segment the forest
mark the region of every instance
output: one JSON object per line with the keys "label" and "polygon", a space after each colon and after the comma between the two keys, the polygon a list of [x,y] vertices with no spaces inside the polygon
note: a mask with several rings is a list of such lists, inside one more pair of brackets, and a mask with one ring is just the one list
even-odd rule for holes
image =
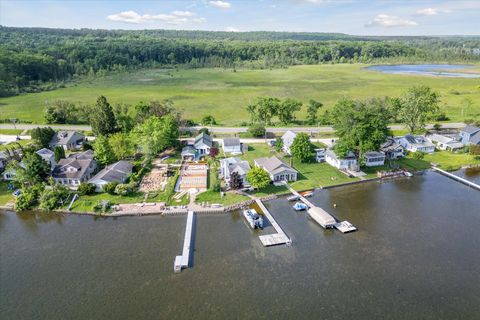
{"label": "forest", "polygon": [[233,68],[280,68],[292,65],[333,63],[412,62],[467,62],[480,60],[480,55],[474,53],[474,49],[480,47],[480,37],[359,37],[342,34],[326,33],[252,32],[235,33],[226,32],[158,30],[145,30],[137,31],[115,30],[24,28],[0,27],[0,97],[12,96],[22,93],[56,89],[65,86],[66,82],[84,76],[93,77],[105,75],[112,72],[119,72],[144,68],[170,68],[174,67],[193,68],[214,67]]}

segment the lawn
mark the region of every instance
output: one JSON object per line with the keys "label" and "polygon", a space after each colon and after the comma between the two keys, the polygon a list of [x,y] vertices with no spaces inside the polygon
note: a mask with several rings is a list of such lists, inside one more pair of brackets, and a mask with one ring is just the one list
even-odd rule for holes
{"label": "lawn", "polygon": [[4,151],[7,147],[10,149],[17,149],[18,147],[17,143],[18,144],[22,145],[20,146],[25,146],[33,142],[31,141],[33,140],[18,140],[18,141],[7,143],[9,144],[4,144],[0,145],[0,151]]}
{"label": "lawn", "polygon": [[[133,105],[140,101],[171,99],[185,118],[199,122],[204,115],[212,114],[220,125],[236,126],[249,119],[246,107],[252,100],[259,96],[274,96],[281,99],[295,98],[307,103],[310,98],[320,101],[324,104],[323,111],[331,109],[339,98],[346,96],[357,98],[365,98],[377,96],[398,96],[413,84],[430,86],[441,94],[442,108],[453,122],[480,115],[480,90],[478,86],[478,79],[430,77],[424,76],[387,74],[364,70],[365,64],[321,65],[295,66],[270,70],[238,70],[216,68],[167,70],[163,69],[152,69],[113,75],[91,81],[75,83],[61,89],[37,93],[32,93],[0,99],[0,113],[2,119],[15,118],[40,123],[44,122],[43,112],[45,103],[59,99],[67,100],[79,104],[93,104],[99,95],[105,95],[112,105],[119,104],[128,104]],[[297,119],[305,121],[306,111],[305,105],[297,115]],[[472,106],[461,114],[467,98],[472,99]]]}
{"label": "lawn", "polygon": [[0,182],[0,206],[6,205],[9,202],[14,200],[14,196],[12,194],[13,191],[7,189],[7,183],[5,182]]}
{"label": "lawn", "polygon": [[18,135],[24,131],[21,129],[0,129],[0,135]]}
{"label": "lawn", "polygon": [[298,178],[300,178],[295,182],[291,183],[291,186],[296,190],[304,190],[334,185],[351,182],[358,181],[358,178],[350,178],[335,168],[326,163],[301,163],[295,160],[294,164],[294,168],[299,172]]}
{"label": "lawn", "polygon": [[248,144],[248,151],[240,157],[244,160],[249,161],[250,165],[253,166],[254,160],[255,159],[263,157],[270,157],[274,155],[279,155],[275,150],[265,143],[261,144]]}
{"label": "lawn", "polygon": [[[140,192],[138,192],[130,196],[113,195],[106,193],[98,193],[91,195],[80,196],[74,203],[72,206],[71,211],[82,212],[94,212],[93,207],[101,201],[104,200],[110,201],[112,204],[129,203],[136,203],[143,202],[144,194]],[[149,199],[149,202],[154,202],[156,198],[151,198],[153,199]]]}
{"label": "lawn", "polygon": [[433,163],[444,170],[453,171],[457,170],[466,165],[480,164],[480,157],[476,157],[472,155],[465,153],[454,153],[446,151],[436,151],[435,153],[426,155],[425,156],[424,160],[430,163]]}
{"label": "lawn", "polygon": [[253,192],[254,195],[258,197],[263,197],[268,196],[274,194],[280,195],[282,194],[286,194],[290,193],[290,192],[286,186],[278,186],[270,185],[265,188]]}
{"label": "lawn", "polygon": [[232,192],[228,192],[222,197],[221,198],[220,192],[210,191],[210,190],[197,195],[196,199],[196,203],[208,202],[208,203],[212,204],[216,203],[225,205],[229,205],[237,203],[248,200],[249,198],[245,196]]}

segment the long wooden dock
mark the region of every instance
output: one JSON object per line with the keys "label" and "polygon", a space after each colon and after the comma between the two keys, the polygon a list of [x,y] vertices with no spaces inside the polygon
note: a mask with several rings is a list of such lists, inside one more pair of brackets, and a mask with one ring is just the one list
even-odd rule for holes
{"label": "long wooden dock", "polygon": [[480,185],[474,183],[465,179],[450,173],[437,167],[432,167],[433,170],[438,172],[448,177],[458,181],[462,183],[475,189],[480,190]]}
{"label": "long wooden dock", "polygon": [[181,256],[176,256],[174,263],[174,272],[176,273],[181,272],[181,270],[190,266],[190,260],[192,253],[191,254],[192,242],[193,227],[194,217],[194,211],[189,211],[187,215],[187,219],[185,232],[183,248]]}
{"label": "long wooden dock", "polygon": [[268,209],[264,205],[261,200],[255,198],[255,201],[276,231],[278,233],[258,236],[264,246],[271,246],[283,244],[291,245],[291,239],[287,236],[283,230],[270,213]]}

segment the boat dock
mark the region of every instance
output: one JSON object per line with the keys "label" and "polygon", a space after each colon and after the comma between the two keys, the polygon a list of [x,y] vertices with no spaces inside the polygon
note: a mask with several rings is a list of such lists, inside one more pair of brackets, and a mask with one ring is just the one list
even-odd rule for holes
{"label": "boat dock", "polygon": [[190,266],[190,259],[192,254],[191,250],[192,246],[194,215],[194,211],[188,211],[184,240],[183,248],[181,256],[176,256],[174,263],[174,272],[177,273],[181,272],[181,270]]}
{"label": "boat dock", "polygon": [[344,233],[356,231],[357,229],[354,225],[347,221],[339,221],[323,209],[315,205],[295,190],[287,183],[285,183],[290,192],[309,207],[307,211],[311,218],[314,220],[324,228],[335,228],[341,232]]}
{"label": "boat dock", "polygon": [[270,213],[268,209],[264,205],[261,200],[255,198],[255,201],[276,231],[278,233],[272,234],[259,236],[260,240],[264,246],[272,246],[277,245],[284,244],[291,245],[291,239],[287,236],[283,230]]}
{"label": "boat dock", "polygon": [[474,183],[465,179],[450,173],[437,167],[432,167],[432,169],[448,177],[458,181],[462,183],[475,189],[480,190],[480,185]]}

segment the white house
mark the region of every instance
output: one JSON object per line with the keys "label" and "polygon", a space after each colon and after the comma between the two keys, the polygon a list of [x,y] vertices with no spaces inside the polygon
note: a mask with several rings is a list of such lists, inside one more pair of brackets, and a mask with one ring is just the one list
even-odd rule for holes
{"label": "white house", "polygon": [[50,165],[51,169],[52,170],[53,170],[56,164],[54,153],[54,152],[49,149],[45,148],[43,148],[35,152],[40,156],[40,157]]}
{"label": "white house", "polygon": [[209,154],[213,144],[211,137],[207,134],[205,133],[200,133],[195,139],[193,146],[195,149],[199,158]]}
{"label": "white house", "polygon": [[235,154],[241,154],[242,152],[242,146],[239,138],[236,138],[232,137],[234,138],[226,138],[222,139],[222,146],[224,153]]}
{"label": "white house", "polygon": [[411,152],[415,152],[432,153],[435,151],[435,145],[432,143],[428,141],[422,136],[405,135],[405,136],[398,138],[397,139],[398,143],[402,145],[405,149]]}
{"label": "white house", "polygon": [[254,160],[255,167],[260,167],[267,171],[270,175],[270,179],[274,182],[285,181],[296,181],[298,172],[294,169],[273,155],[272,157],[268,158],[259,158]]}
{"label": "white house", "polygon": [[290,148],[297,134],[289,130],[284,133],[284,134],[281,138],[281,139],[283,143],[282,150],[286,153],[290,155],[291,155],[291,151]]}
{"label": "white house", "polygon": [[475,126],[469,125],[468,125],[461,131],[460,132],[461,142],[465,145],[471,144],[476,145],[480,145],[480,128]]}
{"label": "white house", "polygon": [[405,148],[394,139],[393,138],[389,138],[381,145],[380,150],[381,152],[385,153],[386,159],[390,160],[394,160],[405,157]]}
{"label": "white house", "polygon": [[107,166],[96,174],[96,175],[87,182],[96,185],[96,191],[99,192],[103,191],[103,188],[106,184],[114,182],[118,183],[122,183],[126,181],[127,177],[131,174],[133,166],[131,163],[122,160],[115,163]]}
{"label": "white house", "polygon": [[325,157],[325,161],[332,166],[340,170],[350,170],[357,171],[359,170],[359,166],[357,158],[353,152],[349,151],[345,157],[344,158],[340,158],[332,149],[326,151]]}
{"label": "white house", "polygon": [[251,169],[248,161],[244,161],[238,158],[230,157],[232,158],[228,158],[220,160],[220,171],[226,183],[229,184],[230,182],[230,177],[232,173],[237,172],[244,186],[248,185],[248,180],[247,182],[246,176],[247,172]]}
{"label": "white house", "polygon": [[369,151],[371,152],[367,152],[364,154],[365,166],[369,167],[385,165],[386,154],[382,152],[373,151]]}
{"label": "white house", "polygon": [[60,146],[67,150],[76,150],[80,149],[82,145],[85,140],[85,136],[79,132],[73,131],[60,131],[55,133],[50,142],[49,147],[53,150],[55,146]]}
{"label": "white house", "polygon": [[436,146],[439,150],[443,150],[456,151],[462,149],[464,146],[464,144],[458,141],[451,137],[438,134],[433,134],[426,137],[429,141],[436,145]]}
{"label": "white house", "polygon": [[66,159],[61,159],[55,167],[52,173],[52,176],[55,182],[66,186],[70,188],[75,189],[80,185],[80,183],[88,181],[96,168],[96,164],[95,160],[91,159],[80,159],[68,158]]}
{"label": "white house", "polygon": [[316,154],[316,161],[320,163],[323,162],[325,162],[326,148],[316,148],[314,150]]}

